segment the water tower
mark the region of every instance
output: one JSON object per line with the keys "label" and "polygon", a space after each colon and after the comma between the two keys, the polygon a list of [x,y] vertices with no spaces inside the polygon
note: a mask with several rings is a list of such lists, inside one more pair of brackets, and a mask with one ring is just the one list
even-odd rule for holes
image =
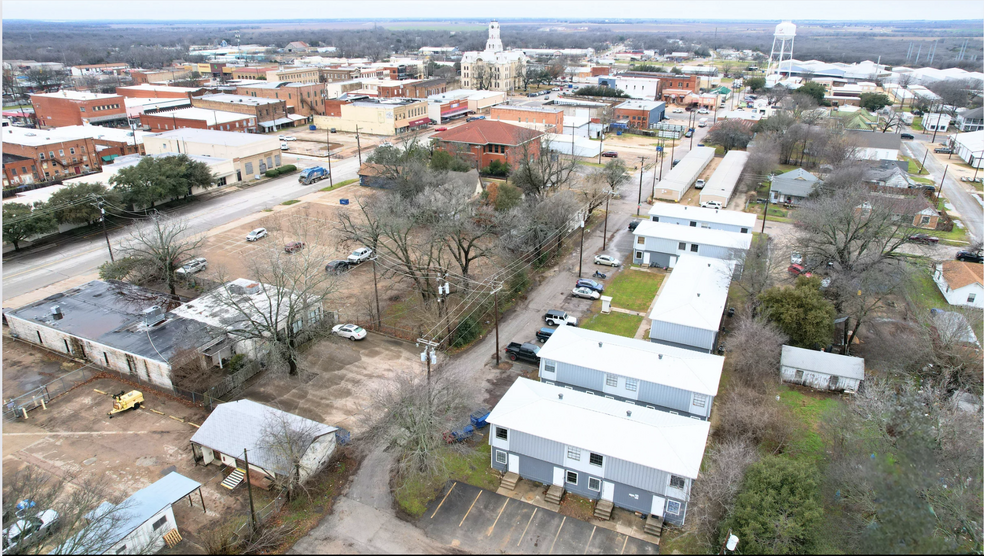
{"label": "water tower", "polygon": [[789,71],[793,54],[793,49],[796,27],[792,22],[785,21],[776,26],[773,45],[766,74],[767,83],[773,85],[781,79],[780,73],[783,62],[786,62],[786,70]]}

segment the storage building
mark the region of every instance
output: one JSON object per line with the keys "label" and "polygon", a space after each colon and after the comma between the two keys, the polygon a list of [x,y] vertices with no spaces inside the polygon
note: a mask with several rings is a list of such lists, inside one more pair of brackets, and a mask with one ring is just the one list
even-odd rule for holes
{"label": "storage building", "polygon": [[822,390],[834,390],[852,393],[856,392],[864,378],[864,359],[857,357],[847,356],[783,345],[781,356],[781,376],[783,381]]}
{"label": "storage building", "polygon": [[714,157],[715,149],[711,147],[696,147],[685,156],[673,168],[657,185],[654,195],[655,199],[660,199],[679,202]]}
{"label": "storage building", "polygon": [[733,195],[749,156],[748,152],[732,150],[726,154],[700,193],[700,203],[711,201],[720,202],[723,207],[727,207]]}
{"label": "storage building", "polygon": [[679,258],[686,253],[727,260],[734,258],[751,247],[752,234],[713,229],[703,227],[685,226],[662,222],[642,221],[634,231],[633,260],[634,264],[655,265],[671,268],[675,267]]}
{"label": "storage building", "polygon": [[697,207],[673,203],[655,202],[649,212],[651,221],[686,226],[728,231],[740,233],[751,233],[756,223],[756,216],[751,213]]}
{"label": "storage building", "polygon": [[649,315],[652,320],[649,341],[708,353],[714,351],[723,316],[735,262],[705,257],[688,255],[681,257],[673,271],[666,279]]}

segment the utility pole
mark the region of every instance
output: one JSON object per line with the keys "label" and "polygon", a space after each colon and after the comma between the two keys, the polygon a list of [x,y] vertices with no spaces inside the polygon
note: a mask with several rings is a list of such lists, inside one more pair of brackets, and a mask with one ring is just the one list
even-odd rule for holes
{"label": "utility pole", "polygon": [[[659,137],[661,144],[657,148],[656,160],[655,164],[661,169],[661,165],[663,150],[664,150],[662,145],[663,139],[662,137]],[[657,181],[657,171],[654,165],[653,176],[653,182],[651,198],[655,200],[655,189]]]}
{"label": "utility pole", "polygon": [[[766,197],[766,204],[765,208],[763,212],[763,221],[762,225],[761,232],[764,233],[767,216],[771,198],[771,186],[770,184],[770,189]],[[771,184],[771,179],[769,183]]]}
{"label": "utility pole", "polygon": [[498,298],[498,293],[501,289],[501,282],[493,292],[494,297],[495,317],[495,333],[496,343],[495,350],[496,366],[500,365],[499,342],[499,321]]}
{"label": "utility pole", "polygon": [[640,157],[640,167],[639,188],[637,210],[637,216],[639,216],[641,211],[641,196],[642,190],[644,169],[645,161],[646,157],[642,156],[644,157]]}
{"label": "utility pole", "polygon": [[250,516],[252,527],[252,531],[256,531],[257,527],[256,518],[253,499],[250,476],[248,457],[247,450],[244,448],[245,472],[248,490],[250,509]]}
{"label": "utility pole", "polygon": [[358,154],[359,164],[361,168],[362,165],[361,150],[361,146],[359,130],[359,126],[357,124],[356,127],[356,135]]}
{"label": "utility pole", "polygon": [[419,338],[417,339],[418,344],[424,344],[425,348],[421,355],[421,361],[427,363],[427,383],[430,384],[431,366],[431,362],[436,363],[436,353],[433,349],[439,345],[439,343],[432,341]]}
{"label": "utility pole", "polygon": [[578,279],[582,278],[583,252],[583,244],[585,223],[583,219],[580,224],[581,232],[580,237],[579,260],[579,268]]}
{"label": "utility pole", "polygon": [[377,329],[381,328],[381,317],[379,304],[378,291],[376,272],[376,261],[377,257],[372,257],[373,267],[373,280],[375,297],[376,313],[376,321]]}
{"label": "utility pole", "polygon": [[926,159],[928,156],[928,148],[927,148],[921,163],[919,171],[920,175],[923,171],[924,169],[924,163]]}
{"label": "utility pole", "polygon": [[947,174],[948,168],[949,165],[945,165],[944,173],[941,179],[940,186],[939,190],[938,190],[936,199],[936,203],[938,206],[939,201],[942,191],[946,174]]}
{"label": "utility pole", "polygon": [[114,256],[108,234],[106,222],[106,216],[104,206],[104,202],[100,199],[98,202],[98,207],[101,212],[102,227],[109,252],[111,262],[115,262]]}
{"label": "utility pole", "polygon": [[333,188],[333,177],[331,171],[331,161],[330,138],[330,128],[326,128],[326,145],[328,164],[328,171],[329,175],[330,187]]}
{"label": "utility pole", "polygon": [[[606,248],[607,236],[607,226],[609,211],[609,205],[613,192],[611,189],[607,194],[606,199],[606,203],[605,216],[603,236],[603,252]],[[975,175],[976,177],[976,170]]]}

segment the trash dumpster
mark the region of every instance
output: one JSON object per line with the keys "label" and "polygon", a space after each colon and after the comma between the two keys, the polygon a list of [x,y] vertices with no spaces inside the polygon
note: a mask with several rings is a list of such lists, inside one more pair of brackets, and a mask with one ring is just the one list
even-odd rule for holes
{"label": "trash dumpster", "polygon": [[489,414],[490,414],[490,410],[486,408],[482,408],[470,414],[470,422],[476,429],[480,429],[484,428],[487,424],[486,420]]}
{"label": "trash dumpster", "polygon": [[311,131],[315,131],[317,130],[317,126],[312,124],[313,125],[309,125],[309,130]]}
{"label": "trash dumpster", "polygon": [[349,200],[347,199],[340,199],[340,201],[339,201],[341,205],[347,205],[349,204]]}

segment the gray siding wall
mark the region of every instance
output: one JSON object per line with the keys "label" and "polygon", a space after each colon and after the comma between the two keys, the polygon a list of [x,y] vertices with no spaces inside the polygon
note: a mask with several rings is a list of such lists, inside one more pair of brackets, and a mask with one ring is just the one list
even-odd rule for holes
{"label": "gray siding wall", "polygon": [[689,412],[691,401],[692,392],[646,381],[641,381],[639,385],[639,402],[651,404],[677,411],[684,412]]}
{"label": "gray siding wall", "polygon": [[616,483],[614,490],[613,503],[617,506],[633,511],[637,511],[647,515],[651,512],[652,506],[652,497],[654,493],[630,486]]}
{"label": "gray siding wall", "polygon": [[637,264],[642,264],[645,257],[637,257],[636,254],[649,252],[650,256],[649,264],[657,264],[663,267],[669,266],[671,255],[666,253],[655,252],[637,248],[633,252],[633,262]]}
{"label": "gray siding wall", "polygon": [[717,330],[707,330],[654,320],[651,325],[650,340],[659,343],[710,352],[715,348],[715,342],[717,335]]}
{"label": "gray siding wall", "polygon": [[605,380],[605,374],[597,370],[567,363],[556,362],[556,375],[557,381],[567,384],[601,392],[604,386]]}
{"label": "gray siding wall", "polygon": [[[696,416],[706,420],[706,415],[690,413],[692,392],[643,380],[639,380],[638,399],[631,399],[616,395],[615,399],[622,401],[630,400],[637,405],[650,405],[660,410],[677,412],[685,416]],[[598,370],[557,362],[557,380],[540,379],[545,382],[562,386],[570,386],[579,391],[590,391],[602,396],[614,394],[604,392],[605,373]],[[713,396],[709,396],[708,405],[713,404]]]}
{"label": "gray siding wall", "polygon": [[510,430],[509,446],[511,452],[531,457],[559,465],[563,465],[566,446],[558,442],[512,430]]}
{"label": "gray siding wall", "polygon": [[611,481],[628,485],[657,494],[661,494],[668,483],[668,473],[652,468],[614,458],[609,458],[606,471],[607,478]]}
{"label": "gray siding wall", "polygon": [[[697,220],[682,218],[678,218],[663,216],[652,216],[651,220],[655,222],[668,223],[686,226],[690,226],[690,222],[694,221],[698,223],[696,227],[705,227],[717,230],[723,230],[742,233],[743,226],[718,223],[701,220]],[[750,228],[744,227],[746,233],[751,233]]]}

